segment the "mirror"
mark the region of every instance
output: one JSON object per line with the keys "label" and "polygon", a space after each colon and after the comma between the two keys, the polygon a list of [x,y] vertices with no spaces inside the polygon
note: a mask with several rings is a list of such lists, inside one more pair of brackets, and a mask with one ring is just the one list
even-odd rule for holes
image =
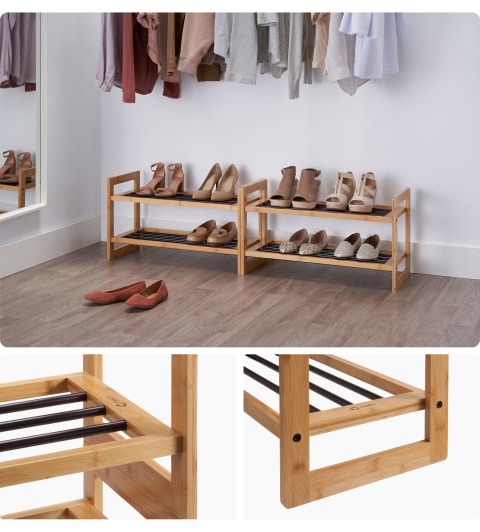
{"label": "mirror", "polygon": [[4,13],[0,18],[0,196],[0,220],[26,213],[41,205],[40,168],[40,57],[41,15],[33,13]]}

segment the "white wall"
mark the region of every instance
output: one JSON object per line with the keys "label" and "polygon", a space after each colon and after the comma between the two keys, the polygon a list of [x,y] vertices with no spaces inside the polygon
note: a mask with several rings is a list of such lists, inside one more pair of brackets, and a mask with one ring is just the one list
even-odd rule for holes
{"label": "white wall", "polygon": [[[269,74],[259,75],[255,86],[223,82],[198,83],[192,76],[183,75],[180,100],[172,100],[162,96],[162,85],[158,83],[152,95],[138,96],[135,104],[122,104],[120,89],[102,95],[102,177],[140,169],[143,183],[151,178],[150,164],[158,161],[183,162],[186,169],[186,188],[192,190],[200,185],[213,163],[219,161],[224,170],[231,161],[238,166],[243,184],[259,178],[268,178],[272,194],[280,180],[282,167],[295,164],[299,175],[302,168],[313,167],[321,169],[321,199],[330,193],[337,171],[352,170],[358,179],[364,171],[375,171],[379,188],[377,203],[389,203],[392,195],[407,187],[412,187],[412,210],[413,271],[456,276],[477,277],[480,248],[478,216],[474,203],[480,195],[479,163],[480,83],[480,21],[476,14],[407,14],[408,31],[401,46],[401,73],[365,85],[350,97],[316,70],[313,85],[300,85],[300,99],[289,101],[286,77],[276,81]],[[148,225],[168,227],[165,218],[172,227],[191,229],[212,215],[222,224],[232,215],[193,209],[162,209],[149,206],[144,212]],[[332,236],[346,236],[352,230],[360,230],[363,236],[379,231],[378,226],[328,224],[323,220],[313,220],[306,226],[313,231],[325,227]],[[285,237],[306,224],[305,219],[289,218],[272,220],[272,228]],[[116,209],[119,214],[129,213],[129,205]],[[389,239],[389,229],[383,228],[384,238]]]}
{"label": "white wall", "polygon": [[[80,247],[101,236],[105,240],[106,215],[105,178],[139,168],[144,183],[151,177],[150,165],[157,161],[184,163],[187,190],[198,187],[213,163],[218,161],[224,168],[233,161],[240,169],[240,185],[259,178],[269,178],[271,194],[280,180],[281,168],[294,163],[298,170],[313,166],[322,170],[321,199],[328,195],[337,171],[352,170],[357,178],[365,171],[375,171],[379,185],[378,202],[389,202],[392,195],[408,186],[412,188],[413,212],[412,220],[413,268],[416,272],[479,278],[480,243],[475,202],[480,195],[480,181],[475,173],[479,167],[480,79],[480,21],[476,14],[408,14],[408,31],[401,48],[401,73],[365,85],[350,97],[316,70],[313,86],[301,85],[299,100],[289,100],[286,77],[276,80],[267,75],[259,76],[255,86],[223,82],[200,83],[184,74],[180,100],[164,98],[160,82],[150,96],[137,96],[136,104],[123,104],[119,88],[106,95],[94,86],[98,52],[100,14],[91,14],[48,14],[48,136],[47,140],[48,206],[39,212],[0,224],[4,244],[87,221],[97,224],[90,236],[70,245]],[[201,209],[146,208],[142,215],[149,225],[189,229],[213,215],[222,224],[231,216]],[[328,224],[316,219],[306,226],[312,231],[325,227],[330,235],[340,237],[359,229],[363,236],[380,229],[375,225]],[[274,232],[286,237],[306,223],[304,217],[272,220]],[[130,224],[128,205],[120,206],[118,228]],[[389,239],[386,227],[380,235]]]}

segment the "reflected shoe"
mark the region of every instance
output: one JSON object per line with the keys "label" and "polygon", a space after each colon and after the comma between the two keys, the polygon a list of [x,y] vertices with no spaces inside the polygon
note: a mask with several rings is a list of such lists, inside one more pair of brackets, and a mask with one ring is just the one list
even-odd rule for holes
{"label": "reflected shoe", "polygon": [[220,227],[215,228],[207,238],[207,243],[213,245],[223,245],[228,243],[237,238],[237,228],[235,222],[232,221],[227,223]]}
{"label": "reflected shoe", "polygon": [[344,259],[353,257],[359,248],[361,244],[361,237],[359,233],[353,233],[341,242],[339,243],[334,252],[334,258]]}
{"label": "reflected shoe", "polygon": [[356,254],[357,260],[364,261],[369,261],[377,259],[379,255],[382,244],[380,237],[376,234],[374,234],[365,239],[359,248]]}
{"label": "reflected shoe", "polygon": [[216,190],[212,192],[211,199],[213,201],[229,201],[234,197],[235,193],[235,186],[239,177],[237,167],[233,164],[231,164],[218,182]]}
{"label": "reflected shoe", "polygon": [[213,189],[218,183],[222,175],[222,172],[219,163],[215,163],[210,170],[199,189],[192,193],[192,199],[197,200],[208,200],[211,198]]}
{"label": "reflected shoe", "polygon": [[300,245],[299,252],[300,255],[315,255],[320,253],[328,244],[328,238],[327,234],[325,230],[321,230],[314,234],[311,238],[309,243],[305,243]]}
{"label": "reflected shoe", "polygon": [[0,178],[7,174],[14,175],[16,172],[16,165],[15,150],[7,150],[3,152],[3,156],[5,159],[4,165],[0,169]]}
{"label": "reflected shoe", "polygon": [[135,294],[140,292],[146,288],[146,284],[143,280],[132,284],[109,291],[105,291],[99,290],[89,293],[84,296],[84,299],[100,304],[109,304],[126,300]]}
{"label": "reflected shoe", "polygon": [[212,231],[216,229],[216,220],[208,220],[194,229],[194,230],[187,235],[186,239],[188,243],[193,243],[195,244],[205,242],[209,236],[212,232]]}
{"label": "reflected shoe", "polygon": [[151,308],[168,298],[168,292],[166,284],[163,280],[159,280],[151,285],[141,292],[133,295],[128,299],[126,300],[126,304],[133,307],[145,309]]}
{"label": "reflected shoe", "polygon": [[294,166],[290,166],[282,169],[282,178],[278,188],[275,193],[275,194],[270,197],[270,205],[278,207],[290,207],[294,195],[298,185],[298,179],[295,179],[296,167]]}
{"label": "reflected shoe", "polygon": [[292,254],[297,253],[302,244],[305,244],[309,242],[309,235],[306,229],[304,228],[299,230],[292,235],[288,241],[282,242],[279,246],[279,252],[286,254]]}
{"label": "reflected shoe", "polygon": [[[6,184],[14,185],[18,185],[20,180],[20,174],[22,171],[31,169],[33,166],[30,152],[25,152],[19,154],[17,158],[17,163],[19,160],[20,164],[15,175],[9,174],[5,174],[1,179],[1,183]],[[32,177],[26,178],[26,182],[31,182]]]}
{"label": "reflected shoe", "polygon": [[332,193],[328,195],[325,201],[326,207],[329,210],[334,210],[345,211],[349,202],[353,196],[355,188],[355,180],[353,174],[350,172],[338,172],[337,179]]}
{"label": "reflected shoe", "polygon": [[153,196],[158,189],[165,187],[165,171],[163,162],[158,162],[151,165],[151,169],[154,173],[150,181],[145,185],[136,191],[136,194],[142,196]]}

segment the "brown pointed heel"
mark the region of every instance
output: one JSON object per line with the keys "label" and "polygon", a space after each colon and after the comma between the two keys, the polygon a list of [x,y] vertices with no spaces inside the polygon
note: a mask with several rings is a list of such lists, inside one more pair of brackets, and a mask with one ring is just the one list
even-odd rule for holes
{"label": "brown pointed heel", "polygon": [[208,200],[211,198],[213,189],[218,183],[222,175],[222,172],[219,163],[215,163],[210,170],[199,189],[195,191],[192,195],[192,199],[197,200]]}
{"label": "brown pointed heel", "polygon": [[[24,152],[19,154],[17,158],[17,162],[20,161],[20,165],[17,170],[15,174],[6,174],[1,178],[1,182],[4,184],[18,185],[20,177],[20,172],[22,171],[31,169],[33,166],[30,152]],[[32,178],[30,177],[26,179],[26,182],[31,182]]]}
{"label": "brown pointed heel", "polygon": [[212,192],[211,199],[213,201],[228,201],[232,199],[235,195],[234,190],[239,176],[238,171],[235,165],[231,164],[226,171],[218,183],[216,190]]}

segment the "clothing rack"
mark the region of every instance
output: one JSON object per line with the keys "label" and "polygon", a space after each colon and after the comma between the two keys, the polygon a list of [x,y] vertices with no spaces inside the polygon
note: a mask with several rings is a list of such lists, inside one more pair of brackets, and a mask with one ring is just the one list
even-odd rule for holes
{"label": "clothing rack", "polygon": [[[166,425],[137,406],[103,382],[103,355],[83,355],[83,371],[64,375],[0,384],[0,488],[81,472],[84,478],[84,498],[54,505],[0,516],[4,519],[79,518],[103,519],[103,482],[146,518],[196,518],[197,481],[196,468],[196,431],[197,355],[171,355],[171,426]],[[26,457],[1,461],[3,452],[69,440],[83,438],[84,446]],[[3,440],[2,436],[12,430],[49,425],[76,419],[84,420],[81,427],[42,433]],[[4,414],[18,414],[32,410],[39,414],[11,420],[1,420]],[[166,469],[153,459],[171,455],[171,471]],[[63,409],[53,413],[41,413],[41,408],[59,406]],[[82,402],[84,408],[64,409],[64,405]]]}
{"label": "clothing rack", "polygon": [[[425,390],[420,389],[336,356],[321,355],[278,355],[278,364],[258,355],[246,355],[250,367],[245,367],[244,375],[279,395],[278,411],[245,390],[244,395],[244,411],[280,439],[280,499],[285,508],[291,508],[446,459],[448,435],[448,355],[425,355]],[[315,470],[310,470],[310,445],[312,437],[333,431],[410,413],[424,410],[424,439]],[[348,393],[333,392],[327,388],[332,381],[344,392],[350,391],[364,398],[354,402],[348,398]],[[269,369],[271,377],[262,376],[250,368],[254,363]],[[322,406],[325,401],[329,407],[322,409],[311,403],[314,399],[321,401]],[[314,377],[323,379],[321,384],[311,382]],[[278,372],[278,386],[274,381]]]}

